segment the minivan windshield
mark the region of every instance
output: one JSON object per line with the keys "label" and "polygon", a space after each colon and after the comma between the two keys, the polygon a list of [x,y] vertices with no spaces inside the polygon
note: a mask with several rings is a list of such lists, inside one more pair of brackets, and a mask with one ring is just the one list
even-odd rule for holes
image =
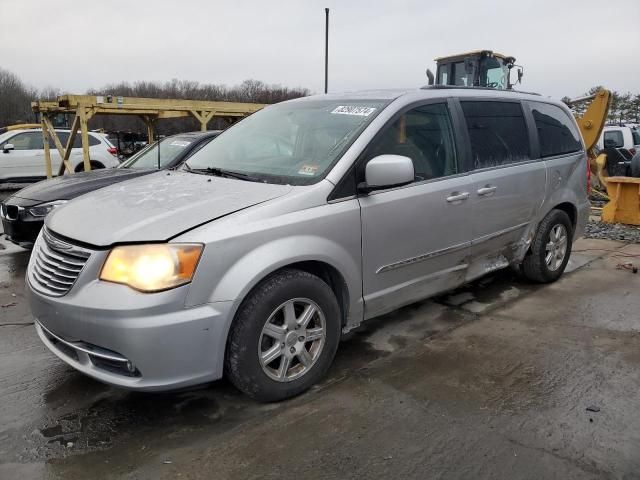
{"label": "minivan windshield", "polygon": [[[194,140],[189,137],[174,136],[160,140],[160,169],[169,165],[181,155],[191,146]],[[144,169],[158,169],[158,142],[155,142],[121,164],[119,168]]]}
{"label": "minivan windshield", "polygon": [[272,183],[303,185],[314,183],[323,177],[363,130],[389,102],[381,100],[306,100],[287,102],[268,107],[242,120],[189,158],[184,167],[189,171],[214,174],[235,173],[235,178],[243,178]]}

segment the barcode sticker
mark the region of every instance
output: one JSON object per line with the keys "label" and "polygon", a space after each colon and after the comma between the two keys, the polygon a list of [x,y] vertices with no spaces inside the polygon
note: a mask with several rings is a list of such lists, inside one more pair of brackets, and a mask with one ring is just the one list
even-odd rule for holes
{"label": "barcode sticker", "polygon": [[353,115],[360,116],[368,116],[374,112],[377,109],[373,107],[351,106],[338,106],[330,113],[335,114]]}

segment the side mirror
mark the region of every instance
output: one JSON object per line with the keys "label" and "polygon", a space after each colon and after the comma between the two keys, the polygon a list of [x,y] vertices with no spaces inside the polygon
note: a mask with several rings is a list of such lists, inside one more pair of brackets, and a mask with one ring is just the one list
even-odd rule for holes
{"label": "side mirror", "polygon": [[368,162],[365,169],[365,182],[358,184],[358,190],[365,193],[373,191],[405,185],[413,182],[415,177],[413,162],[409,157],[389,154],[386,154],[375,157]]}
{"label": "side mirror", "polygon": [[15,148],[13,144],[8,143],[3,146],[3,153],[10,153],[8,152],[15,149]]}

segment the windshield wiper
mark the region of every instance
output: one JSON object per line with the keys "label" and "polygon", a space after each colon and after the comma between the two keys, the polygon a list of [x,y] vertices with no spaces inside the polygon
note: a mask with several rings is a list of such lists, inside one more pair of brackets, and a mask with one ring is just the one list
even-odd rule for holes
{"label": "windshield wiper", "polygon": [[193,168],[185,163],[187,170],[194,173],[208,175],[239,179],[241,180],[264,183],[260,178],[243,173],[225,169],[209,167],[205,168]]}

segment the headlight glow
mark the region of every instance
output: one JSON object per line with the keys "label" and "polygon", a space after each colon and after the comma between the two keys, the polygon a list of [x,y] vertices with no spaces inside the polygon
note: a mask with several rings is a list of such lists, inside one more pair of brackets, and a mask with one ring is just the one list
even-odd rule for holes
{"label": "headlight glow", "polygon": [[109,254],[102,268],[100,279],[105,281],[124,284],[143,292],[155,292],[169,289],[189,283],[192,278],[202,252],[203,246],[199,244],[146,244],[145,245],[116,246]]}
{"label": "headlight glow", "polygon": [[26,209],[32,216],[37,217],[45,217],[49,213],[55,208],[68,202],[65,200],[56,200],[54,201],[48,202],[33,206]]}

